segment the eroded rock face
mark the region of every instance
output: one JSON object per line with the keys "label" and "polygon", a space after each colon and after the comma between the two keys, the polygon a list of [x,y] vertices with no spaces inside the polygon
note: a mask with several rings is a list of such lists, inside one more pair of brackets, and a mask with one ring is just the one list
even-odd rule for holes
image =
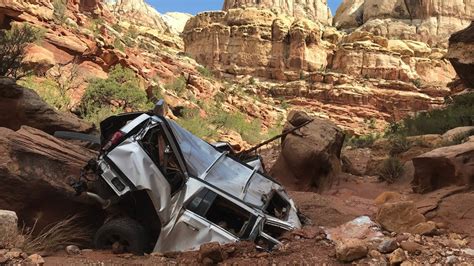
{"label": "eroded rock face", "polygon": [[415,168],[415,173],[412,185],[414,191],[420,193],[428,192],[451,185],[472,185],[474,181],[474,142],[469,141],[465,143],[458,145],[439,148],[419,156],[413,159],[413,163]]}
{"label": "eroded rock face", "polygon": [[294,70],[298,76],[301,71],[315,71],[326,67],[328,52],[326,48],[327,44],[321,42],[322,31],[321,26],[307,19],[295,19],[285,16],[277,16],[269,10],[265,10],[253,8],[245,9],[232,9],[227,12],[208,12],[199,14],[188,21],[184,30],[185,52],[191,54],[199,62],[224,72],[238,75],[245,74],[281,80],[287,79],[287,70]]}
{"label": "eroded rock face", "polygon": [[449,48],[447,56],[451,62],[455,69],[458,75],[468,87],[474,88],[474,78],[472,74],[474,70],[474,21],[470,26],[465,29],[455,33],[450,37],[449,42]]}
{"label": "eroded rock face", "polygon": [[113,1],[109,1],[109,4],[113,13],[114,13],[118,16],[126,17],[128,22],[134,22],[134,25],[141,25],[155,28],[159,30],[163,31],[168,29],[168,27],[162,18],[161,14],[143,0],[115,0]]}
{"label": "eroded rock face", "polygon": [[54,8],[51,1],[47,0],[0,0],[0,7],[2,11],[0,15],[0,24],[4,25],[9,22],[12,18],[20,17],[21,19],[27,17],[31,16],[36,17],[43,20],[50,20],[53,18]]}
{"label": "eroded rock face", "polygon": [[17,132],[7,128],[0,128],[0,177],[2,181],[0,188],[0,209],[8,209],[16,212],[20,219],[28,223],[38,217],[39,227],[48,224],[57,219],[62,219],[69,215],[86,211],[93,208],[80,203],[69,185],[69,177],[78,175],[81,169],[89,159],[93,158],[95,154],[87,149],[57,139],[37,129],[24,126]]}
{"label": "eroded rock face", "polygon": [[319,22],[325,25],[331,25],[332,21],[332,16],[326,0],[305,0],[301,1],[295,0],[247,0],[225,0],[223,7],[224,12],[234,8],[239,8],[248,6],[271,9],[271,10],[289,15],[298,18],[305,18]]}
{"label": "eroded rock face", "polygon": [[[282,139],[282,150],[280,155],[272,169],[270,170],[270,174],[291,190],[303,191],[312,190],[320,190],[327,187],[341,170],[340,159],[340,154],[345,135],[336,125],[326,119],[315,118],[312,122],[292,133]],[[303,124],[312,119],[303,112],[291,112],[288,117],[288,122],[285,127],[286,131]]]}
{"label": "eroded rock face", "polygon": [[19,129],[23,125],[27,125],[44,131],[48,133],[52,134],[56,131],[71,131],[88,133],[94,130],[93,125],[85,122],[73,115],[68,113],[61,113],[55,110],[47,104],[39,97],[37,93],[32,90],[16,85],[15,81],[7,78],[0,78],[0,126],[9,128],[15,130]]}
{"label": "eroded rock face", "polygon": [[334,25],[342,29],[353,29],[358,27],[362,30],[368,31],[380,36],[384,36],[391,39],[406,39],[422,41],[435,45],[446,46],[447,40],[452,33],[466,27],[474,17],[474,3],[471,1],[455,0],[451,1],[440,1],[430,0],[426,1],[414,0],[405,1],[399,0],[389,0],[385,1],[373,0],[345,0],[338,9],[334,21]]}

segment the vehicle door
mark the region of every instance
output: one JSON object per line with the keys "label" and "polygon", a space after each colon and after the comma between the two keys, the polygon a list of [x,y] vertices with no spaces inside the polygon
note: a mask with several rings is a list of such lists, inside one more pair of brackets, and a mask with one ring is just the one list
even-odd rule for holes
{"label": "vehicle door", "polygon": [[210,242],[228,243],[237,241],[240,239],[251,239],[255,230],[256,225],[259,220],[258,216],[254,215],[248,210],[205,186],[194,194],[186,203],[182,213],[171,232],[166,236],[160,239],[157,245],[157,250],[161,251],[188,250],[197,249],[200,245]]}

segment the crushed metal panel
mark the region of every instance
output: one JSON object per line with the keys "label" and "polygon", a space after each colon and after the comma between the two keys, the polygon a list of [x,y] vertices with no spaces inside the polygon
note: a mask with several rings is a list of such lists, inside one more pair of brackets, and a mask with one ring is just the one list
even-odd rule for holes
{"label": "crushed metal panel", "polygon": [[154,250],[162,252],[174,251],[193,250],[199,248],[200,245],[211,242],[218,242],[222,244],[234,242],[238,241],[239,239],[231,234],[210,223],[197,215],[187,210],[186,209],[173,226],[173,228],[167,236],[168,237],[160,237],[160,238]]}
{"label": "crushed metal panel", "polygon": [[[138,143],[131,138],[128,138],[112,150],[106,155],[120,170],[130,181],[135,186],[137,190],[148,190],[152,191],[151,195],[156,210],[159,214],[160,218],[170,216],[171,196],[171,189],[169,184],[161,172],[148,155],[143,150]],[[170,218],[163,220],[166,222]]]}

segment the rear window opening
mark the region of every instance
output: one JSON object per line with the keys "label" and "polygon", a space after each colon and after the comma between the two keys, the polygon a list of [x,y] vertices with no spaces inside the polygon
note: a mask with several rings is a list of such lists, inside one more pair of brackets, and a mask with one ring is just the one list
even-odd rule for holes
{"label": "rear window opening", "polygon": [[165,134],[160,126],[155,127],[150,129],[145,135],[140,142],[140,144],[145,151],[162,173],[167,180],[170,185],[171,189],[171,194],[176,194],[183,185],[185,181],[185,177],[179,165],[176,154],[171,147],[170,141],[166,138]]}
{"label": "rear window opening", "polygon": [[274,191],[271,198],[268,203],[266,208],[265,209],[266,213],[274,217],[281,219],[286,219],[288,215],[290,209],[290,205],[288,201],[281,196],[278,192]]}
{"label": "rear window opening", "polygon": [[264,225],[263,232],[265,233],[276,239],[279,239],[283,234],[287,232],[288,231],[280,227],[265,223],[267,224]]}
{"label": "rear window opening", "polygon": [[245,237],[249,230],[246,230],[251,221],[252,215],[247,211],[221,196],[216,194],[216,193],[205,188],[199,192],[193,200],[188,204],[187,209],[205,218],[209,221],[235,235],[241,237]]}

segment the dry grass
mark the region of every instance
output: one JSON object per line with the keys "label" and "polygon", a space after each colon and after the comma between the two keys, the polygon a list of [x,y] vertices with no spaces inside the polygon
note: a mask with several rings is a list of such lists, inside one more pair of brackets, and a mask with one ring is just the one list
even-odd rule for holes
{"label": "dry grass", "polygon": [[20,247],[26,253],[48,252],[53,252],[58,250],[58,249],[67,245],[79,245],[90,242],[92,234],[92,230],[89,228],[82,225],[80,221],[84,218],[79,215],[75,215],[67,218],[56,223],[51,224],[42,229],[39,233],[35,234],[36,222],[31,229],[27,230],[23,229],[23,234],[24,240]]}

